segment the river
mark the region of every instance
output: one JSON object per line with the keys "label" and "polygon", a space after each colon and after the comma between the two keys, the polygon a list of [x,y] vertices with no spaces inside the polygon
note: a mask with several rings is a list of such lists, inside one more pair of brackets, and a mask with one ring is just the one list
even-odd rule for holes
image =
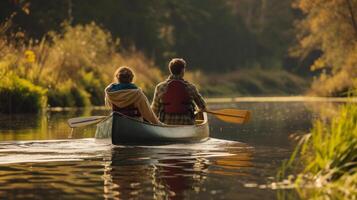
{"label": "river", "polygon": [[108,111],[89,109],[61,111],[49,111],[36,115],[0,115],[0,199],[163,199],[284,199],[299,199],[299,195],[292,189],[276,189],[271,186],[281,165],[282,161],[288,159],[295,145],[294,137],[308,132],[311,127],[311,121],[337,104],[330,102],[278,101],[248,102],[214,103],[209,104],[210,109],[229,108],[247,109],[252,111],[252,119],[247,125],[228,124],[218,120],[213,115],[209,118],[211,138],[206,142],[194,144],[176,144],[157,146],[113,146],[106,140],[97,140],[93,138],[95,131],[95,126],[90,126],[72,131],[66,124],[66,120],[72,117],[107,114]]}

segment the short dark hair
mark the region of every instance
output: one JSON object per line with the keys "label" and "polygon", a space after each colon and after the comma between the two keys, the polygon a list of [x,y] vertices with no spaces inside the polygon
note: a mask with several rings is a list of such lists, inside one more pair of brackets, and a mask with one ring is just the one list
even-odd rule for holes
{"label": "short dark hair", "polygon": [[180,58],[173,58],[169,63],[169,65],[168,66],[171,73],[171,74],[175,75],[179,75],[186,66],[186,61],[184,59]]}
{"label": "short dark hair", "polygon": [[130,83],[132,82],[134,77],[134,73],[129,67],[123,66],[119,68],[118,68],[115,73],[115,77],[114,77],[116,81],[118,81],[120,83]]}

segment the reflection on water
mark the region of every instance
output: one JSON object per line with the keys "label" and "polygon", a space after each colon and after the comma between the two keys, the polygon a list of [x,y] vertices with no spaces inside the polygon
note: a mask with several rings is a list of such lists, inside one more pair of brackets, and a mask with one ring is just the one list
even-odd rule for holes
{"label": "reflection on water", "polygon": [[292,199],[299,199],[294,191],[278,191],[256,187],[273,181],[282,160],[289,158],[293,146],[289,138],[290,134],[307,132],[311,126],[311,121],[316,115],[310,104],[296,102],[282,103],[254,103],[250,102],[237,104],[210,104],[211,109],[226,107],[233,107],[252,110],[253,117],[250,123],[246,125],[239,125],[227,124],[210,116],[211,139],[203,143],[193,144],[178,144],[159,146],[113,146],[106,140],[96,140],[92,138],[95,132],[95,126],[90,126],[75,130],[72,134],[66,122],[68,118],[82,116],[107,114],[107,111],[93,110],[86,110],[55,112],[49,112],[37,115],[26,115],[0,116],[0,199],[74,199],[105,199],[183,199],[282,199],[287,196]]}
{"label": "reflection on water", "polygon": [[80,138],[88,138],[93,137],[93,133],[95,130],[95,126],[89,126],[76,129],[71,135],[71,130],[68,126],[67,121],[69,118],[81,116],[100,115],[107,114],[109,111],[84,109],[79,110],[63,111],[60,112],[56,111],[44,113],[33,115],[28,114],[24,115],[19,115],[19,114],[8,116],[10,115],[0,115],[0,141],[25,140],[40,140],[57,139]]}
{"label": "reflection on water", "polygon": [[[81,139],[74,139],[70,140],[36,141],[9,143],[0,143],[0,158],[1,162],[0,169],[0,197],[6,197],[18,199],[39,198],[53,194],[62,199],[72,199],[74,194],[78,198],[126,199],[136,197],[140,199],[163,198],[180,199],[187,197],[208,193],[213,195],[209,187],[217,187],[210,183],[217,177],[246,176],[250,173],[244,172],[253,167],[252,158],[254,148],[242,143],[215,139],[211,139],[203,143],[193,144],[177,144],[161,146],[139,147],[112,146],[107,140]],[[232,182],[231,187],[236,188],[236,183]],[[217,191],[223,191],[223,188]]]}

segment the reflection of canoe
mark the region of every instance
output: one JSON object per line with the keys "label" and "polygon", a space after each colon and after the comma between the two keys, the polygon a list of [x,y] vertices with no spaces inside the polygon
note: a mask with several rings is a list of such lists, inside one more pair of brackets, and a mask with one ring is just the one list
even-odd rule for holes
{"label": "reflection of canoe", "polygon": [[154,125],[136,120],[129,117],[123,115],[117,112],[114,112],[111,117],[98,124],[97,127],[96,138],[107,137],[111,135],[113,144],[129,144],[127,143],[136,144],[175,143],[193,142],[197,142],[202,141],[208,138],[209,134],[209,129],[207,117],[206,113],[198,114],[195,125],[167,125],[163,126],[159,125]]}

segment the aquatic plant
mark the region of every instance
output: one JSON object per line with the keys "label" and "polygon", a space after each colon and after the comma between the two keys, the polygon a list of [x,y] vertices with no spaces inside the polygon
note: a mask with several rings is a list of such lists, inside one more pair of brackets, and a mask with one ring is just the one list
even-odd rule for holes
{"label": "aquatic plant", "polygon": [[339,115],[328,122],[319,120],[315,122],[310,134],[303,137],[298,145],[289,162],[283,166],[285,173],[287,169],[291,168],[297,172],[300,172],[293,183],[296,187],[301,195],[305,197],[320,199],[357,199],[357,104],[349,103],[341,107]]}

